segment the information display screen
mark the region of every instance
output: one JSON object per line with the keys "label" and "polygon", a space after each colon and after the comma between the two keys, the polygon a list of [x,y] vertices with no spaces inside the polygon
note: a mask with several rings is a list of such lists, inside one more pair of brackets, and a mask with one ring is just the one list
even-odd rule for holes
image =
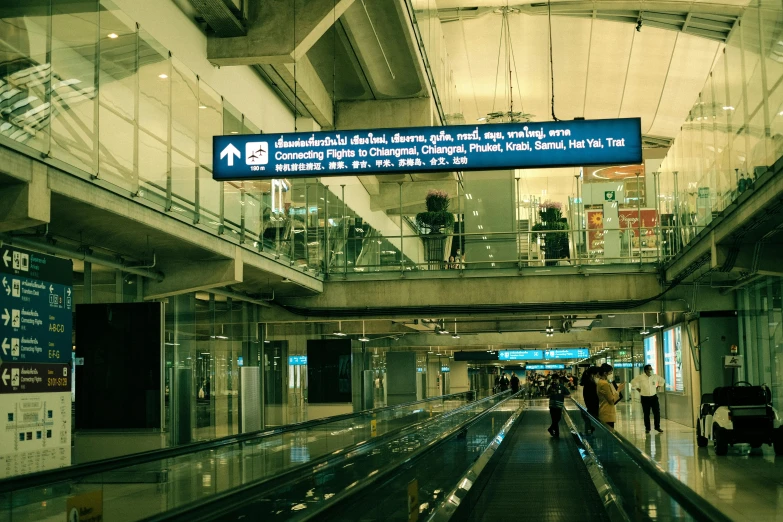
{"label": "information display screen", "polygon": [[533,364],[531,365],[526,365],[526,370],[561,370],[565,369],[565,364]]}
{"label": "information display screen", "polygon": [[571,349],[565,349],[545,350],[544,355],[544,359],[583,359],[589,357],[589,350],[586,348],[573,348]]}
{"label": "information display screen", "polygon": [[515,360],[543,360],[543,350],[509,350],[507,351],[499,351],[499,355],[498,359],[502,361]]}
{"label": "information display screen", "polygon": [[307,365],[307,356],[303,355],[298,355],[300,356],[289,356],[288,358],[288,362],[290,366],[302,366]]}
{"label": "information display screen", "polygon": [[334,175],[390,174],[404,172],[430,172],[601,165],[640,164],[642,160],[641,125],[639,117],[618,119],[472,125],[276,134],[214,136],[213,141],[213,178],[218,181],[269,178],[318,177]]}

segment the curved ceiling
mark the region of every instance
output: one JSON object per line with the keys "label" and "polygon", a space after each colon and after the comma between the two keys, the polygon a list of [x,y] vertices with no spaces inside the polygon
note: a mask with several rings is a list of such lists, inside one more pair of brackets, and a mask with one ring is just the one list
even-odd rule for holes
{"label": "curved ceiling", "polygon": [[[654,27],[644,27],[637,32],[631,24],[595,19],[552,16],[552,40],[555,105],[555,115],[560,119],[589,118],[641,117],[643,134],[667,137],[675,137],[702,87],[723,44],[717,41]],[[486,16],[442,24],[465,119],[469,123],[494,110],[507,110],[504,94],[508,73],[496,75],[501,16],[492,12]],[[552,120],[550,103],[549,32],[547,17],[520,13],[510,14],[509,20],[518,80],[514,77],[515,109],[535,115],[533,121]]]}

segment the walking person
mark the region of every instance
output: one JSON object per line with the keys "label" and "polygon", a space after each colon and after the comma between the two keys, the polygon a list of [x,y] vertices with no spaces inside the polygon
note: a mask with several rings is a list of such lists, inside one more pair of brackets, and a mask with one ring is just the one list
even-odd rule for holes
{"label": "walking person", "polygon": [[[599,399],[597,393],[598,367],[592,365],[582,374],[581,384],[583,388],[583,398],[587,411],[594,419],[598,419],[599,415]],[[589,417],[585,416],[585,432],[589,434],[595,431],[595,428],[592,424]]]}
{"label": "walking person", "polygon": [[520,387],[520,380],[518,376],[517,376],[515,372],[512,372],[512,376],[510,380],[510,385],[513,393],[517,393],[519,391]]}
{"label": "walking person", "polygon": [[508,377],[506,373],[503,373],[500,379],[499,383],[500,387],[500,391],[503,392],[507,391],[509,388],[510,383]]}
{"label": "walking person", "polygon": [[549,398],[549,409],[552,422],[550,426],[547,430],[552,437],[559,438],[559,424],[562,417],[562,409],[564,406],[564,401],[565,397],[570,395],[570,392],[564,384],[565,379],[555,377],[547,390],[547,394]]}
{"label": "walking person", "polygon": [[631,382],[631,386],[640,393],[643,412],[643,416],[646,433],[650,433],[651,429],[650,422],[650,413],[652,409],[654,420],[654,429],[659,433],[664,433],[660,426],[660,407],[657,392],[665,386],[665,380],[658,375],[653,373],[652,366],[648,364],[643,367],[643,373],[634,378]]}
{"label": "walking person", "polygon": [[610,364],[603,363],[598,372],[597,393],[599,400],[599,420],[613,429],[616,421],[616,404],[620,399],[620,394],[626,385],[623,383],[616,387],[611,383],[614,379],[613,368]]}

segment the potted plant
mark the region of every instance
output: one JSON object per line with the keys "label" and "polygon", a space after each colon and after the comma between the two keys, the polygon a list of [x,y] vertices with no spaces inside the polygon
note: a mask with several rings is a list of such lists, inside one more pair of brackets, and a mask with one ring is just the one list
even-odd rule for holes
{"label": "potted plant", "polygon": [[564,258],[568,255],[568,236],[566,232],[554,232],[561,230],[568,230],[568,224],[562,217],[562,203],[555,201],[548,200],[539,205],[539,214],[540,222],[532,227],[532,231],[548,231],[533,234],[534,241],[540,236],[544,242],[543,248],[547,259],[546,264],[550,266],[557,264],[557,260]]}
{"label": "potted plant", "polygon": [[427,211],[416,214],[416,222],[420,229],[427,231],[427,235],[421,236],[425,246],[425,259],[428,263],[430,269],[438,269],[445,260],[445,234],[452,229],[454,222],[454,216],[448,209],[450,202],[448,192],[437,190],[430,190],[427,194],[425,200]]}

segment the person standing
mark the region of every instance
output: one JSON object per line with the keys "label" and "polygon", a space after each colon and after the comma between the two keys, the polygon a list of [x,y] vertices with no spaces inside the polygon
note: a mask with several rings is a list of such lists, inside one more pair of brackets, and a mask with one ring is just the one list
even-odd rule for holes
{"label": "person standing", "polygon": [[645,429],[646,433],[650,433],[650,413],[652,409],[654,420],[654,427],[657,432],[664,433],[660,426],[660,407],[657,392],[665,386],[665,380],[658,375],[653,373],[651,364],[646,364],[643,369],[643,373],[634,378],[631,382],[631,386],[640,393]]}
{"label": "person standing", "polygon": [[625,388],[625,383],[619,384],[616,389],[612,383],[613,379],[613,367],[605,362],[599,369],[598,374],[597,393],[599,400],[599,420],[613,429],[616,421],[616,409],[615,405],[620,399],[620,393]]}
{"label": "person standing", "polygon": [[517,393],[519,391],[520,387],[520,382],[519,378],[514,371],[513,373],[512,371],[512,376],[510,380],[510,385],[513,393]]}
{"label": "person standing", "polygon": [[510,383],[508,377],[506,373],[503,373],[500,379],[500,391],[503,392],[507,391],[509,388]]}
{"label": "person standing", "polygon": [[559,438],[559,424],[562,417],[562,409],[564,406],[564,401],[565,397],[571,394],[559,377],[554,377],[551,384],[547,390],[547,394],[549,398],[549,407],[551,419],[551,425],[547,430],[552,437]]}
{"label": "person standing", "polygon": [[[599,399],[597,393],[598,367],[592,366],[586,370],[582,376],[581,384],[583,387],[583,398],[588,414],[597,420],[599,416]],[[585,416],[585,429],[586,433],[591,433],[595,431],[589,418]]]}

